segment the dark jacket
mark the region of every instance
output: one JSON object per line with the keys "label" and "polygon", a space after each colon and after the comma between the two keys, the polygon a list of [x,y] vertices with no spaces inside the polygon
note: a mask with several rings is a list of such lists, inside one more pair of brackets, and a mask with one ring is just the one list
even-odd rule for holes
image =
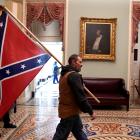
{"label": "dark jacket", "polygon": [[77,102],[77,104],[82,112],[87,113],[89,113],[91,116],[93,112],[92,109],[92,107],[91,106],[87,100],[84,89],[83,84],[83,82],[82,75],[77,72],[74,68],[69,65],[65,66],[62,67],[61,76],[64,76],[67,72],[74,71],[68,75],[68,83],[71,88],[71,91],[72,89],[74,95]]}

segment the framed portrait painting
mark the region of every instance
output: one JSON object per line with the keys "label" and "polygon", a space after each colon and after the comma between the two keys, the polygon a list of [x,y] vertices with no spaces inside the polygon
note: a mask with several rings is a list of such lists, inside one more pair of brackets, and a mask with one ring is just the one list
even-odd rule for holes
{"label": "framed portrait painting", "polygon": [[91,18],[81,17],[80,22],[80,55],[82,58],[83,59],[100,60],[105,60],[114,61],[115,59],[115,54],[116,36],[116,28],[117,20],[116,18],[106,19]]}

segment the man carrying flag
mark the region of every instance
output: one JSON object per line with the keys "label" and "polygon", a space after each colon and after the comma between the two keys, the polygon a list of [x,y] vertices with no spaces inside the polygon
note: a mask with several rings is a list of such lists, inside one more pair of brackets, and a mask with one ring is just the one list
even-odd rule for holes
{"label": "man carrying flag", "polygon": [[[32,40],[24,33],[23,33],[10,15],[4,10],[2,10],[2,12],[0,16],[0,118],[2,118],[6,112],[10,109],[15,101],[22,92],[26,87],[38,73],[46,62],[52,57],[44,50],[38,47],[36,43]],[[2,8],[1,6],[0,10],[0,12]]]}

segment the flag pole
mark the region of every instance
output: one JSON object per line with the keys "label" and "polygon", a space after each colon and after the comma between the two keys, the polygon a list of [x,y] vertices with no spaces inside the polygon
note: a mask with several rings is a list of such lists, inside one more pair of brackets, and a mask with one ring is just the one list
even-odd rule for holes
{"label": "flag pole", "polygon": [[34,40],[38,42],[41,47],[46,51],[57,61],[58,61],[58,62],[61,66],[62,64],[50,51],[46,48],[44,46],[40,41],[28,28],[19,20],[8,10],[10,9],[6,9],[8,8],[1,6],[15,19],[21,26],[22,27],[32,36]]}
{"label": "flag pole", "polygon": [[[44,46],[40,41],[27,27],[19,20],[9,11],[10,10],[5,7],[6,6],[1,6],[0,4],[0,10],[3,9],[4,9],[18,22],[29,34],[33,37],[35,41],[37,41],[42,48],[46,51],[57,61],[58,61],[58,62],[62,67],[63,65],[50,51],[46,48]],[[96,102],[100,103],[100,102],[97,97],[92,94],[94,93],[92,93],[84,86],[85,91],[94,99],[95,99]]]}
{"label": "flag pole", "polygon": [[100,99],[99,101],[98,99],[94,94],[90,92],[88,88],[84,85],[84,88],[87,93],[92,97],[94,98],[97,103],[100,103]]}

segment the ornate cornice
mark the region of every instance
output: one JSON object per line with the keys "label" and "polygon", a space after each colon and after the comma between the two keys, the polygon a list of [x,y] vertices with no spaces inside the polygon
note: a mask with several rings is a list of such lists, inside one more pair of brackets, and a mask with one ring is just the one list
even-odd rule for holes
{"label": "ornate cornice", "polygon": [[42,2],[49,3],[47,2],[52,3],[65,3],[67,1],[65,0],[26,0],[26,3],[40,3]]}

